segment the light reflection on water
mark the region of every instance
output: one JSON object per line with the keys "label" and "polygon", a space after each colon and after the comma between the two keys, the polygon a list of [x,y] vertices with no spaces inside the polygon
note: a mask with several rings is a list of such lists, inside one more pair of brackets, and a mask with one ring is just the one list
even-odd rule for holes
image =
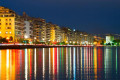
{"label": "light reflection on water", "polygon": [[46,80],[50,79],[51,80],[66,80],[64,79],[72,80],[70,79],[77,80],[79,79],[84,80],[107,80],[119,80],[120,72],[120,48],[118,47],[60,47],[56,48],[43,48],[25,49],[6,49],[0,50],[0,80],[14,80],[18,79],[22,80],[39,80],[41,79]]}

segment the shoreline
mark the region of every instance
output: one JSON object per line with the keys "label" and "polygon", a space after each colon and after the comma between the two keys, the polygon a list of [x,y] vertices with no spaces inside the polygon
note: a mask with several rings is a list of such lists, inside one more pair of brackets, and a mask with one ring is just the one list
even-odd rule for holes
{"label": "shoreline", "polygon": [[32,48],[46,48],[59,47],[90,47],[92,46],[88,46],[74,45],[0,45],[0,49],[19,49]]}
{"label": "shoreline", "polygon": [[[0,49],[19,49],[32,48],[46,48],[59,47],[94,47],[96,46],[91,45],[0,45]],[[109,45],[99,45],[101,46],[97,46],[98,47],[102,47],[106,46],[109,47]],[[113,47],[117,47],[115,46],[110,46]]]}

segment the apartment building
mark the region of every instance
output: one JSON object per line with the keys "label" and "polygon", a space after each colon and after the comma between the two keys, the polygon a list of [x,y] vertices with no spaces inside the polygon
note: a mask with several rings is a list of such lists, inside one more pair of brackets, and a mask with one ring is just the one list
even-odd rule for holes
{"label": "apartment building", "polygon": [[5,38],[9,41],[12,42],[15,40],[15,12],[7,8],[0,6],[0,37]]}

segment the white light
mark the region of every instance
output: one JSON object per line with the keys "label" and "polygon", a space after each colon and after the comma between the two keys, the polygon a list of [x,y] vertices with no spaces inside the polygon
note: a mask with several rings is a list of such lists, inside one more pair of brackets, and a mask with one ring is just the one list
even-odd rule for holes
{"label": "white light", "polygon": [[84,34],[79,34],[82,35]]}
{"label": "white light", "polygon": [[53,49],[53,75],[54,73],[54,47]]}
{"label": "white light", "polygon": [[10,34],[12,33],[10,32],[9,32]]}
{"label": "white light", "polygon": [[72,30],[75,31],[75,29]]}
{"label": "white light", "polygon": [[1,30],[0,33],[1,35]]}
{"label": "white light", "polygon": [[73,56],[74,54],[73,59],[73,63],[74,61],[73,66],[73,71],[74,75],[73,75],[75,79],[76,75],[76,69],[75,71],[76,67],[76,57],[75,46],[73,49],[74,53]]}
{"label": "white light", "polygon": [[33,38],[36,39],[36,37]]}
{"label": "white light", "polygon": [[28,37],[27,35],[24,36],[26,40]]}
{"label": "white light", "polygon": [[28,71],[27,72],[28,68],[27,61],[28,63],[27,54],[27,49],[25,49],[25,80],[27,80],[28,76],[27,77]]}

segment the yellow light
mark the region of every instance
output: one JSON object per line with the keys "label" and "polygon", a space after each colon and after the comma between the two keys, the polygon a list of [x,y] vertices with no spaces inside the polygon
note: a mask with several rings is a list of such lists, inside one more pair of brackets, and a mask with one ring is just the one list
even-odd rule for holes
{"label": "yellow light", "polygon": [[43,78],[45,75],[45,51],[43,47]]}
{"label": "yellow light", "polygon": [[9,37],[5,38],[8,40],[9,40]]}
{"label": "yellow light", "polygon": [[97,78],[97,48],[95,46],[94,51],[94,68],[95,78]]}
{"label": "yellow light", "polygon": [[72,42],[75,43],[75,42],[76,41]]}

